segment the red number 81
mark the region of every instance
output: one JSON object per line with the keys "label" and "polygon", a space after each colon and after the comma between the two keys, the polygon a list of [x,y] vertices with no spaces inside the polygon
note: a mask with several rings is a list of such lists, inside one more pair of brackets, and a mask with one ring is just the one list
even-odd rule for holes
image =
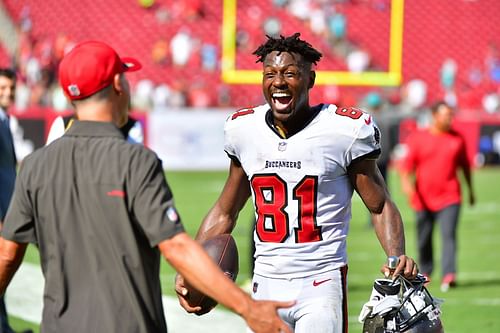
{"label": "red number 81", "polygon": [[[289,217],[285,210],[287,203],[287,184],[276,174],[267,174],[263,175],[254,175],[251,180],[251,184],[255,197],[255,203],[257,215],[256,228],[256,232],[260,240],[264,242],[284,242],[289,235]],[[295,243],[313,242],[322,240],[321,227],[317,226],[316,218],[317,208],[317,176],[306,176],[293,188],[293,199],[297,200],[299,205],[298,214],[298,227],[294,228],[295,234]],[[266,218],[271,220],[270,225],[265,225]],[[269,191],[268,197],[265,197],[264,191]]]}

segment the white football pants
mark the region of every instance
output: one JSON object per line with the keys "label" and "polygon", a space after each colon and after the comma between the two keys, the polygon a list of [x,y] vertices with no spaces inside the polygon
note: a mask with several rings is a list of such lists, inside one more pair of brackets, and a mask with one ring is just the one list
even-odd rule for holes
{"label": "white football pants", "polygon": [[[347,272],[347,266],[336,270],[303,278],[287,279],[266,278],[255,274],[252,283],[252,297],[257,300],[267,300],[284,301],[295,300],[296,304],[288,309],[279,309],[279,315],[295,333],[347,333],[347,286],[346,282]],[[248,328],[246,332],[253,332]]]}

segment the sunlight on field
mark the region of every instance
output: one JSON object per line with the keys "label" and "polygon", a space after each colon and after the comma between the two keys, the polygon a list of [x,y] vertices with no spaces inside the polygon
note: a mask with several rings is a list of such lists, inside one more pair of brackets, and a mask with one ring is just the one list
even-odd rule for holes
{"label": "sunlight on field", "polygon": [[[475,207],[463,206],[459,228],[459,258],[458,287],[446,293],[440,292],[438,283],[431,283],[429,289],[433,296],[444,299],[443,312],[443,321],[447,333],[486,332],[500,332],[500,267],[498,263],[500,224],[500,169],[481,169],[474,174],[477,202]],[[368,217],[361,201],[355,194],[353,201],[353,215],[348,242],[349,264],[349,332],[361,332],[361,326],[356,320],[362,306],[369,297],[374,279],[380,277],[379,269],[385,257],[372,229],[368,227]],[[167,172],[167,178],[172,188],[179,211],[189,234],[194,235],[202,219],[217,197],[224,184],[226,172]],[[240,256],[240,273],[237,282],[242,283],[250,277],[249,268],[249,255],[252,211],[249,202],[240,216],[239,222],[233,233],[238,245]],[[408,255],[415,256],[414,216],[408,206],[405,198],[401,196],[397,174],[391,173],[389,185],[394,200],[400,208],[405,224]],[[166,264],[162,264],[161,279],[164,294],[174,296],[173,288],[175,272]],[[37,250],[30,246],[26,257],[26,261],[38,264]],[[12,318],[15,329],[29,328],[31,324]],[[198,332],[216,332],[206,320]],[[436,251],[440,249],[439,237],[435,237]],[[438,282],[440,273],[438,268],[433,277]],[[197,323],[197,317],[186,317]]]}

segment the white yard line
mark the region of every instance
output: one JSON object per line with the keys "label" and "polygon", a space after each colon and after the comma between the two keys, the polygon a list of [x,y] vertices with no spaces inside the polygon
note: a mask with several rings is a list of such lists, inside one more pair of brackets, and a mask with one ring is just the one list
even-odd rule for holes
{"label": "white yard line", "polygon": [[[6,298],[8,313],[13,316],[17,317],[29,322],[40,323],[41,319],[42,307],[43,276],[39,267],[36,265],[28,263],[23,263],[20,267],[14,278],[7,289]],[[163,296],[163,302],[166,314],[167,325],[170,333],[188,333],[211,332],[245,332],[246,330],[244,321],[238,316],[230,312],[217,309],[206,315],[198,317],[198,316],[187,314],[179,305],[176,298]]]}

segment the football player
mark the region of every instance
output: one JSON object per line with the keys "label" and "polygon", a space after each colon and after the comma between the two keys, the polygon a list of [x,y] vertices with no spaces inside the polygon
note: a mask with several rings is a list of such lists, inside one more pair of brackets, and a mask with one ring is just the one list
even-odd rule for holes
{"label": "football player", "polygon": [[[309,106],[309,91],[315,84],[315,67],[322,55],[307,42],[299,38],[300,33],[291,36],[269,37],[254,53],[263,65],[262,88],[267,104],[237,111],[228,118],[225,125],[225,149],[231,160],[228,178],[220,197],[206,216],[198,232],[197,239],[201,241],[222,233],[230,233],[234,228],[238,214],[251,195],[254,203],[256,220],[254,239],[256,247],[252,297],[259,299],[296,300],[296,306],[279,311],[281,316],[296,333],[347,332],[347,313],[346,290],[347,265],[346,242],[351,216],[351,198],[355,189],[371,213],[376,234],[386,254],[399,257],[399,263],[393,273],[411,278],[416,276],[417,268],[413,259],[406,256],[404,234],[400,213],[390,197],[383,179],[376,165],[376,159],[380,152],[380,133],[370,115],[358,109],[325,104]],[[184,296],[186,292],[182,276],[177,278],[176,287],[181,305],[189,312],[201,311],[188,305]],[[383,266],[382,271],[389,275],[389,267]]]}

